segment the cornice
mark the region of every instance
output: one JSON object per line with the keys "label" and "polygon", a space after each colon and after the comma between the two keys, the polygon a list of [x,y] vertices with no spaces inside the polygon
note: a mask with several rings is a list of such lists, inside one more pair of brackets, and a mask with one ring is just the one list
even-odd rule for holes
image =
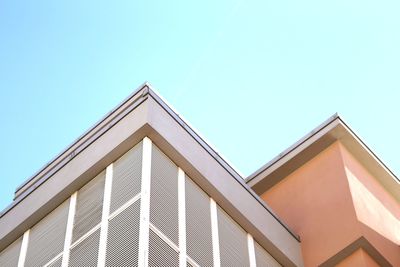
{"label": "cornice", "polygon": [[290,147],[281,153],[275,158],[264,165],[248,177],[246,179],[247,184],[260,195],[282,180],[332,144],[337,141],[341,142],[348,150],[383,186],[400,204],[400,180],[378,157],[344,121],[339,115],[335,114],[334,115]]}

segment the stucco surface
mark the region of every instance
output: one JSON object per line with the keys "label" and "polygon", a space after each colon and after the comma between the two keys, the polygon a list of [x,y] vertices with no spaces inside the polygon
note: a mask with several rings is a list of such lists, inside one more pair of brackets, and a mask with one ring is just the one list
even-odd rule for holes
{"label": "stucco surface", "polygon": [[[306,266],[318,266],[339,253],[363,235],[381,255],[394,266],[400,266],[400,249],[399,244],[400,236],[400,206],[396,201],[360,163],[337,141],[324,150],[263,194],[261,196],[284,221],[296,232],[300,235],[304,262]],[[350,260],[357,262],[358,258],[364,258],[371,257],[363,251],[355,253]],[[346,266],[358,266],[356,265],[342,265]],[[377,266],[375,265],[361,265],[365,266]]]}
{"label": "stucco surface", "polygon": [[336,267],[379,267],[379,263],[378,265],[364,250],[360,249],[359,249],[353,253],[338,264],[337,263]]}
{"label": "stucco surface", "polygon": [[368,173],[358,161],[342,146],[341,147],[346,173],[348,179],[353,202],[356,213],[357,219],[360,225],[361,232],[376,249],[395,266],[400,266],[400,205],[383,187],[372,175]]}
{"label": "stucco surface", "polygon": [[317,266],[325,261],[352,242],[361,234],[357,224],[356,215],[353,206],[350,192],[338,143],[334,143],[300,168],[294,172],[261,196],[292,229],[300,235],[303,257],[305,266]]}

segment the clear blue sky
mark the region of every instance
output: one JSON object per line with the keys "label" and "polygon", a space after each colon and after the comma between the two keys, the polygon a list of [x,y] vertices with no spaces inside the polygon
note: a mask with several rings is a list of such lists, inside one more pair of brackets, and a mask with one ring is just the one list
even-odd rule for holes
{"label": "clear blue sky", "polygon": [[281,1],[97,1],[17,1],[5,0],[0,2],[0,110],[1,114],[0,148],[0,210],[9,204],[16,187],[33,174],[127,96],[147,79],[175,109],[182,115],[244,175],[249,174],[278,154],[337,111],[376,153],[395,173],[400,174],[399,150],[400,82],[400,2],[395,0]]}

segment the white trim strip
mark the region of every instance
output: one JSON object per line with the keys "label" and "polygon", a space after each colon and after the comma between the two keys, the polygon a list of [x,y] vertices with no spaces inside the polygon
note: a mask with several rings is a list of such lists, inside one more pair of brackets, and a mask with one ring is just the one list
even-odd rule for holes
{"label": "white trim strip", "polygon": [[113,212],[113,213],[109,215],[109,220],[113,219],[113,218],[119,214],[138,200],[140,199],[141,194],[139,193],[134,197],[124,204],[119,208]]}
{"label": "white trim strip", "polygon": [[150,191],[151,169],[152,142],[147,136],[143,140],[142,170],[141,191],[140,216],[139,242],[139,250],[138,267],[148,267],[148,257],[149,235],[149,229],[150,223],[149,219],[150,215]]}
{"label": "white trim strip", "polygon": [[149,227],[152,231],[156,234],[165,242],[178,253],[180,252],[179,249],[179,247],[175,244],[165,235],[156,227],[150,222]]}
{"label": "white trim strip", "polygon": [[202,267],[194,261],[191,257],[187,255],[186,257],[187,261],[191,266],[196,267]]}
{"label": "white trim strip", "polygon": [[249,234],[247,234],[248,248],[249,257],[249,261],[250,267],[256,267],[256,259],[255,252],[254,241],[253,237]]}
{"label": "white trim strip", "polygon": [[179,257],[179,266],[181,267],[185,267],[187,266],[186,259],[186,222],[185,199],[185,175],[184,171],[180,168],[178,168],[178,199],[179,227],[179,248],[180,252]]}
{"label": "white trim strip", "polygon": [[100,235],[98,263],[97,267],[105,267],[106,255],[107,238],[108,232],[108,219],[110,210],[111,194],[113,174],[113,164],[110,164],[106,169],[105,185],[103,202],[102,217]]}
{"label": "white trim strip", "polygon": [[76,209],[77,196],[78,192],[77,191],[71,195],[67,222],[65,238],[63,255],[62,262],[62,267],[68,267],[70,251],[70,246],[71,246],[73,230],[75,213]]}
{"label": "white trim strip", "polygon": [[18,263],[18,267],[23,267],[25,263],[26,256],[28,244],[29,238],[30,229],[29,229],[24,233],[20,250],[19,258]]}
{"label": "white trim strip", "polygon": [[55,262],[62,257],[63,253],[62,251],[61,253],[60,253],[56,256],[43,266],[43,267],[47,267],[51,265]]}
{"label": "white trim strip", "polygon": [[214,267],[220,267],[220,256],[219,239],[218,226],[217,209],[217,205],[215,201],[211,198],[210,197],[210,202],[211,222],[212,237],[213,253]]}
{"label": "white trim strip", "polygon": [[73,248],[84,240],[93,233],[100,228],[101,224],[101,222],[98,224],[86,233],[83,235],[73,243],[70,247],[70,249],[74,249]]}

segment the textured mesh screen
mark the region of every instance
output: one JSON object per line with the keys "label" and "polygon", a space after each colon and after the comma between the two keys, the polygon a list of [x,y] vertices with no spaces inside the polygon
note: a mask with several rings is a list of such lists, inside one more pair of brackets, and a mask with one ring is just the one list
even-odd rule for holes
{"label": "textured mesh screen", "polygon": [[100,229],[98,229],[89,236],[75,246],[70,250],[69,267],[83,267],[81,266],[89,267],[93,267],[97,266],[98,255],[99,245],[100,233]]}
{"label": "textured mesh screen", "polygon": [[22,238],[19,238],[7,247],[2,251],[0,253],[0,266],[8,266],[10,267],[17,266],[22,242]]}
{"label": "textured mesh screen", "polygon": [[256,264],[257,267],[279,267],[281,266],[265,249],[261,247],[258,243],[254,242],[255,246],[255,250]]}
{"label": "textured mesh screen", "polygon": [[186,203],[186,235],[187,255],[201,266],[213,266],[213,258],[212,237],[211,228],[210,205],[210,199],[208,195],[193,182],[190,178],[186,177],[185,185]]}
{"label": "textured mesh screen", "polygon": [[112,267],[117,266],[138,266],[139,240],[140,209],[140,201],[137,201],[131,205],[115,217],[109,221],[109,225],[107,243],[106,262],[106,266]]}
{"label": "textured mesh screen", "polygon": [[46,266],[47,267],[61,267],[62,265],[62,257],[59,257],[57,260]]}
{"label": "textured mesh screen", "polygon": [[164,234],[172,241],[176,244],[178,244],[179,237],[178,216],[178,167],[170,161],[158,148],[153,145],[152,151],[151,174],[150,205],[150,221]]}
{"label": "textured mesh screen", "polygon": [[142,148],[142,143],[140,143],[130,150],[114,163],[113,172],[113,178],[111,199],[110,214],[116,210],[139,193],[141,189],[141,182]]}
{"label": "textured mesh screen", "polygon": [[38,266],[42,266],[63,251],[64,241],[67,221],[69,204],[69,199],[68,199],[35,225],[30,231],[26,260],[25,267]]}
{"label": "textured mesh screen", "polygon": [[240,266],[249,266],[249,261],[247,243],[247,233],[227,214],[218,206],[218,227],[220,250],[221,267]]}
{"label": "textured mesh screen", "polygon": [[76,210],[74,221],[73,233],[72,244],[83,235],[85,234],[95,226],[101,221],[102,211],[102,206],[104,190],[105,177],[105,173],[104,171],[97,176],[84,186],[78,191],[77,199]]}
{"label": "textured mesh screen", "polygon": [[179,254],[155,233],[150,229],[149,236],[149,267],[166,267],[179,266]]}

